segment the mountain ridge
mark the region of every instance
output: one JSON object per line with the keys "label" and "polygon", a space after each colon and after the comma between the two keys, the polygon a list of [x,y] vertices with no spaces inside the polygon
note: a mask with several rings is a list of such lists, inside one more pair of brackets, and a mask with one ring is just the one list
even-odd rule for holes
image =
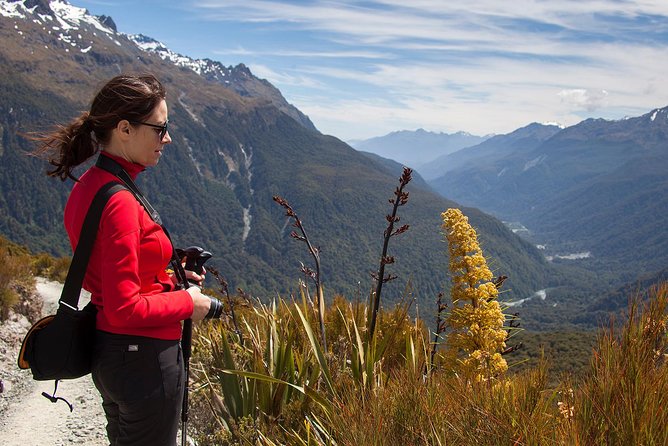
{"label": "mountain ridge", "polygon": [[[668,211],[666,173],[668,169],[668,107],[661,107],[636,117],[617,120],[589,119],[557,131],[549,137],[535,140],[533,144],[524,145],[508,140],[506,135],[450,155],[450,160],[458,156],[467,162],[458,164],[451,161],[449,171],[430,183],[435,190],[465,205],[477,207],[507,221],[519,223],[528,228],[531,240],[547,247],[547,255],[584,252],[589,254],[576,262],[619,283],[634,281],[639,275],[650,274],[668,265],[668,233],[661,221]],[[500,147],[497,143],[506,137],[507,147]],[[496,148],[497,156],[488,156]]]}
{"label": "mountain ridge", "polygon": [[363,140],[351,141],[351,146],[358,150],[374,153],[388,159],[392,159],[407,166],[420,170],[422,174],[427,173],[425,178],[429,180],[429,170],[422,168],[430,165],[434,159],[446,153],[450,153],[466,147],[475,145],[492,136],[490,135],[481,137],[465,132],[457,132],[452,134],[431,132],[421,128],[414,131],[404,130],[392,132],[386,135]]}
{"label": "mountain ridge", "polygon": [[[57,32],[60,41],[68,46],[66,52],[78,50],[82,53],[93,52],[102,62],[106,59],[104,53],[97,50],[100,42],[93,40],[84,42],[80,34],[69,33],[71,31],[91,27],[105,34],[115,45],[122,47],[125,42],[148,54],[153,54],[178,66],[189,69],[208,80],[213,80],[245,97],[268,100],[280,110],[307,128],[317,131],[310,119],[295,107],[287,102],[278,89],[265,80],[255,77],[244,64],[226,67],[222,63],[208,59],[195,59],[175,53],[153,38],[139,34],[126,34],[118,32],[113,18],[105,15],[93,16],[84,8],[76,7],[63,0],[18,0],[14,1],[0,0],[0,15],[23,19],[29,17],[44,30],[50,24],[52,29],[48,33]],[[106,46],[102,45],[102,50],[109,50]]]}
{"label": "mountain ridge", "polygon": [[[303,247],[289,236],[288,221],[271,197],[281,195],[291,203],[304,222],[314,242],[322,247],[323,281],[328,292],[352,296],[367,292],[380,250],[389,199],[399,179],[385,166],[368,158],[334,137],[323,135],[284,112],[258,90],[258,96],[243,95],[220,82],[204,78],[196,72],[138,47],[128,38],[87,17],[78,19],[81,27],[63,34],[64,25],[55,18],[7,17],[1,8],[0,33],[4,44],[0,51],[0,131],[2,135],[0,209],[0,231],[15,241],[64,254],[69,250],[62,226],[62,209],[71,183],[61,184],[44,176],[45,163],[24,155],[34,147],[21,134],[42,129],[77,116],[103,81],[120,72],[154,72],[167,87],[172,141],[159,165],[140,176],[139,185],[160,212],[178,246],[196,243],[215,253],[212,261],[233,287],[264,295],[295,292],[300,262],[309,259]],[[401,278],[385,288],[390,303],[407,290],[424,305],[448,286],[446,257],[439,231],[441,211],[458,204],[411,184],[409,204],[401,212],[401,220],[412,227],[392,244],[391,250],[398,262],[390,269]],[[503,227],[502,223],[474,209],[466,209],[500,270],[510,276],[509,282],[517,294],[531,294],[551,276],[551,267],[533,247]],[[69,5],[59,0],[50,4]]]}

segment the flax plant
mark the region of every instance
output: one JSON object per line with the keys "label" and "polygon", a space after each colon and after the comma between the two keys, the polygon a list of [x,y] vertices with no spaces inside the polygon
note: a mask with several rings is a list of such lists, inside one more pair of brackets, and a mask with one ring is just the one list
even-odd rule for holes
{"label": "flax plant", "polygon": [[446,357],[456,373],[462,373],[475,381],[491,379],[507,371],[507,364],[501,353],[505,348],[506,332],[503,328],[505,317],[497,300],[498,290],[493,280],[493,275],[488,266],[478,242],[476,232],[468,222],[468,218],[458,209],[451,208],[442,214],[444,232],[447,239],[450,259],[449,264],[452,283],[451,294],[453,307],[447,318],[447,325],[450,330],[446,339]]}
{"label": "flax plant", "polygon": [[[316,358],[311,347],[305,343],[300,326],[308,333],[308,342],[317,344],[312,328],[303,316],[303,311],[297,307],[280,300],[269,305],[259,304],[241,317],[240,328],[244,333],[245,344],[241,344],[239,334],[232,335],[232,329],[221,323],[206,324],[198,328],[195,350],[197,363],[195,378],[200,390],[199,394],[205,398],[215,422],[234,437],[238,436],[238,426],[243,425],[245,420],[260,421],[267,424],[283,419],[288,407],[306,405],[312,401],[324,411],[329,410],[330,402],[315,389],[322,377],[330,375],[321,356]],[[331,385],[331,377],[326,384]]]}
{"label": "flax plant", "polygon": [[395,258],[388,255],[389,242],[391,238],[403,233],[409,229],[409,225],[403,225],[395,230],[393,226],[401,220],[397,213],[399,207],[405,205],[408,200],[409,193],[404,191],[404,187],[411,181],[412,169],[405,167],[399,180],[399,185],[394,192],[394,198],[389,199],[389,203],[393,206],[391,213],[386,216],[388,225],[384,232],[383,246],[379,264],[378,272],[373,274],[376,284],[375,290],[371,297],[371,311],[369,314],[368,327],[368,340],[372,339],[374,335],[381,296],[382,287],[384,283],[394,280],[397,276],[391,274],[385,275],[385,266],[395,262]]}
{"label": "flax plant", "polygon": [[325,304],[320,271],[320,248],[313,245],[308,237],[303,223],[289,203],[283,198],[276,195],[272,199],[285,209],[287,217],[294,220],[293,226],[299,230],[299,233],[292,231],[290,235],[293,238],[306,244],[309,252],[313,258],[315,266],[315,271],[301,263],[301,270],[305,275],[313,280],[316,291],[316,304],[318,315],[321,338],[324,350],[327,351],[327,343],[325,329]]}

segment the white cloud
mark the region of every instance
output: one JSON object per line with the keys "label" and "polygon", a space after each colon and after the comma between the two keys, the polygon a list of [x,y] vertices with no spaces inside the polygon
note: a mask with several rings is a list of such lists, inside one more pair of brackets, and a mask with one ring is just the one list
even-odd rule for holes
{"label": "white cloud", "polygon": [[[277,32],[277,40],[245,45],[239,54],[254,58],[255,63],[249,63],[253,72],[275,84],[323,130],[346,139],[373,136],[370,131],[425,127],[446,131],[466,130],[476,134],[508,132],[534,121],[556,121],[570,125],[595,112],[608,115],[665,106],[668,102],[668,88],[663,80],[668,67],[668,0],[573,0],[500,2],[496,0],[447,1],[439,0],[389,0],[332,2],[327,0],[298,2],[259,0],[197,0],[193,4],[206,20],[260,24],[263,33]],[[288,31],[292,40],[280,41],[281,31]]]}
{"label": "white cloud", "polygon": [[222,49],[213,51],[215,54],[226,55],[238,55],[259,57],[270,56],[288,57],[333,59],[340,58],[363,59],[388,59],[396,57],[389,53],[384,53],[368,51],[309,51],[287,50],[272,51],[262,50],[252,51],[241,47],[234,49]]}
{"label": "white cloud", "polygon": [[305,76],[295,76],[275,71],[269,67],[261,64],[250,64],[249,68],[253,74],[259,78],[268,80],[271,83],[275,85],[304,87],[313,88],[324,88],[324,84],[313,78]]}
{"label": "white cloud", "polygon": [[595,111],[606,105],[606,100],[608,96],[608,92],[604,90],[569,89],[571,90],[561,90],[558,94],[562,101],[571,105],[578,109],[584,109],[590,112]]}

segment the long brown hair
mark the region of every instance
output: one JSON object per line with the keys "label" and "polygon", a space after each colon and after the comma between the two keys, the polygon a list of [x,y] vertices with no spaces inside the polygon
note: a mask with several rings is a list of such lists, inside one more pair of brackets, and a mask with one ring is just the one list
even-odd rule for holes
{"label": "long brown hair", "polygon": [[54,168],[46,172],[48,176],[58,177],[63,181],[69,178],[78,181],[72,174],[73,169],[97,153],[100,147],[108,143],[111,136],[111,130],[123,119],[140,122],[146,119],[165,96],[164,88],[157,78],[150,74],[136,76],[124,74],[114,77],[102,87],[93,100],[89,111],[84,112],[66,125],[58,125],[49,133],[30,137],[40,143],[37,149],[32,153],[37,156],[45,157]]}

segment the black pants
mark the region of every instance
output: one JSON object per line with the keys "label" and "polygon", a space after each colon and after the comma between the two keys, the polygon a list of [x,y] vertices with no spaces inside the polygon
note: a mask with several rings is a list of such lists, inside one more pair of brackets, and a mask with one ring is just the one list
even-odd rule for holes
{"label": "black pants", "polygon": [[98,330],[96,334],[96,341],[92,372],[93,380],[102,397],[104,410],[107,421],[107,433],[111,446],[174,446],[179,425],[184,387],[184,370],[181,350],[179,341],[168,341],[144,337],[106,333]]}

